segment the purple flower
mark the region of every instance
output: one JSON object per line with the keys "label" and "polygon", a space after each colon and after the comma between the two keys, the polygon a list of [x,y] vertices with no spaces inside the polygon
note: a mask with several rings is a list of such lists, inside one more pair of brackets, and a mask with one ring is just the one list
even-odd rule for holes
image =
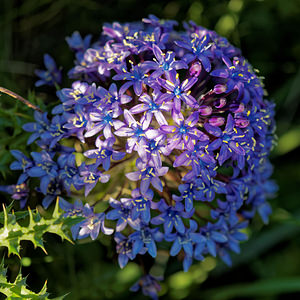
{"label": "purple flower", "polygon": [[79,168],[79,174],[74,177],[74,183],[76,186],[85,187],[85,196],[87,196],[94,187],[95,187],[98,182],[105,183],[109,181],[110,177],[110,175],[106,174],[104,174],[98,170],[96,165],[86,165],[84,162]]}
{"label": "purple flower", "polygon": [[162,29],[164,31],[168,31],[166,32],[173,30],[173,27],[178,25],[178,22],[174,20],[164,20],[160,19],[154,15],[152,14],[151,14],[147,17],[149,18],[143,18],[142,20],[144,23],[152,25],[154,27],[158,27]]}
{"label": "purple flower", "polygon": [[232,156],[233,152],[239,155],[245,155],[245,151],[243,147],[247,143],[247,138],[245,134],[238,128],[234,128],[234,120],[230,113],[227,118],[226,126],[223,132],[219,127],[213,126],[207,123],[204,125],[205,129],[208,133],[213,135],[217,138],[210,144],[208,148],[212,150],[220,148],[220,151],[218,157],[219,164],[221,165],[228,159]]}
{"label": "purple flower", "polygon": [[126,104],[132,100],[132,97],[129,96],[125,94],[120,94],[122,93],[118,92],[117,87],[115,83],[112,83],[109,88],[109,91],[102,87],[99,87],[98,92],[99,97],[99,101],[94,104],[97,108],[102,107],[108,107],[114,111],[119,111],[120,109],[120,105]]}
{"label": "purple flower", "polygon": [[202,257],[202,255],[204,251],[208,251],[211,255],[215,257],[217,253],[217,244],[220,243],[224,243],[228,240],[225,234],[223,233],[222,232],[222,228],[216,224],[209,223],[204,227],[200,228],[200,233],[191,233],[191,237],[192,241],[196,243],[195,252],[195,257]]}
{"label": "purple flower", "polygon": [[77,224],[77,226],[81,229],[79,229],[77,238],[80,239],[86,238],[86,237],[90,236],[92,240],[94,240],[98,237],[100,230],[106,235],[110,235],[112,234],[114,230],[109,228],[105,227],[104,222],[105,218],[105,214],[103,213],[99,213],[95,214],[92,208],[87,204],[83,207],[83,211],[82,213],[85,218],[86,219]]}
{"label": "purple flower", "polygon": [[107,213],[106,218],[110,220],[118,220],[116,226],[116,231],[123,231],[128,223],[132,228],[136,229],[140,228],[139,227],[140,220],[138,219],[132,220],[132,216],[131,218],[133,207],[132,199],[125,198],[121,198],[120,201],[118,201],[112,198],[110,198],[110,202],[109,200],[110,206],[114,209]]}
{"label": "purple flower", "polygon": [[124,112],[124,117],[126,124],[122,122],[119,126],[119,130],[118,128],[114,133],[116,136],[123,137],[128,137],[126,147],[127,153],[131,153],[133,150],[137,151],[137,146],[140,142],[146,138],[149,139],[156,138],[159,134],[160,133],[156,130],[148,129],[149,125],[149,121],[145,118],[142,119],[141,122],[136,121],[135,119],[129,111],[125,109]]}
{"label": "purple flower", "polygon": [[74,180],[78,175],[79,171],[76,165],[75,158],[74,154],[63,154],[58,158],[57,162],[59,167],[58,176],[59,179],[62,184],[68,193],[70,193],[70,189],[72,185],[77,189],[77,190],[81,188],[75,184]]}
{"label": "purple flower", "polygon": [[191,212],[193,209],[193,201],[196,200],[201,200],[202,193],[198,190],[198,186],[196,184],[192,183],[185,183],[187,184],[183,184],[179,185],[178,189],[181,194],[181,196],[173,195],[173,199],[178,202],[184,200],[185,204],[185,209],[187,212]]}
{"label": "purple flower", "polygon": [[[209,143],[209,141],[200,142],[202,141],[197,141],[192,150],[187,150],[181,153],[176,159],[173,164],[174,167],[182,166],[183,165],[192,167],[191,176],[195,177],[201,174],[202,176],[206,178],[215,174],[214,167],[215,169],[216,163],[213,153],[207,150]],[[186,173],[185,178],[188,178]]]}
{"label": "purple flower", "polygon": [[210,72],[211,68],[210,58],[214,57],[213,56],[213,53],[210,48],[211,48],[210,39],[208,35],[204,35],[203,37],[199,37],[195,32],[192,39],[187,38],[183,41],[177,41],[175,42],[178,46],[186,49],[190,52],[184,55],[183,59],[188,63],[195,60],[199,60],[203,66],[206,72]]}
{"label": "purple flower", "polygon": [[142,94],[143,88],[143,84],[147,84],[146,83],[148,77],[147,74],[148,68],[144,66],[139,64],[140,65],[133,65],[131,66],[131,70],[129,72],[124,68],[123,68],[121,73],[118,74],[113,77],[113,80],[127,80],[127,82],[123,84],[121,88],[120,89],[120,93],[124,93],[129,87],[133,86],[134,91],[136,95],[140,96]]}
{"label": "purple flower", "polygon": [[126,153],[117,151],[113,149],[113,146],[116,140],[113,136],[112,138],[109,138],[104,141],[100,140],[101,139],[96,139],[96,145],[97,149],[87,150],[84,154],[86,157],[96,159],[95,165],[97,166],[102,165],[105,171],[107,171],[110,167],[110,165],[111,159],[116,160],[122,160],[124,157]]}
{"label": "purple flower", "polygon": [[170,103],[165,103],[160,101],[161,92],[157,92],[152,94],[153,98],[153,99],[147,94],[143,94],[139,99],[142,103],[137,105],[133,107],[129,110],[131,114],[135,114],[144,113],[143,118],[144,122],[148,123],[149,124],[152,122],[153,114],[155,118],[159,125],[167,125],[168,123],[165,118],[163,114],[163,112],[170,112],[172,108],[172,104]]}
{"label": "purple flower", "polygon": [[67,129],[70,135],[72,134],[76,135],[79,140],[83,143],[85,143],[84,134],[86,127],[90,127],[91,125],[91,121],[90,121],[88,116],[88,112],[84,111],[83,106],[79,105],[76,105],[74,109],[74,113],[65,112],[63,113],[67,123],[63,124],[63,129]]}
{"label": "purple flower", "polygon": [[0,191],[3,192],[7,193],[12,195],[12,199],[20,201],[20,207],[21,209],[25,207],[28,197],[29,189],[27,184],[26,183],[22,183],[20,184],[14,185],[10,185],[0,186]]}
{"label": "purple flower", "polygon": [[[0,188],[12,194],[13,198],[21,200],[21,206],[25,206],[29,176],[40,179],[40,187],[35,189],[42,193],[41,202],[46,209],[55,198],[64,194],[83,193],[87,197],[93,188],[102,188],[103,202],[110,198],[104,213],[95,213],[94,208],[77,201],[72,205],[61,198],[60,205],[65,211],[64,217],[82,218],[78,224],[71,226],[72,237],[81,239],[86,237],[97,238],[100,231],[110,235],[114,230],[105,227],[105,219],[114,220],[118,259],[121,268],[137,256],[147,253],[155,258],[163,237],[168,242],[170,255],[183,257],[183,269],[187,271],[194,259],[201,260],[208,255],[219,256],[227,264],[231,263],[230,252],[239,252],[241,242],[247,238],[243,230],[257,212],[266,224],[272,209],[267,199],[273,197],[277,190],[276,184],[270,179],[273,169],[268,157],[274,143],[274,105],[265,99],[262,81],[238,49],[214,32],[190,22],[184,24],[185,31],[179,33],[172,28],[178,22],[161,20],[151,15],[142,22],[105,24],[101,36],[91,46],[91,36],[82,38],[78,32],[67,38],[68,45],[75,53],[75,65],[69,72],[69,78],[80,78],[69,88],[64,88],[57,92],[60,103],[56,104],[49,115],[35,112],[35,121],[24,125],[22,129],[32,133],[27,144],[35,141],[40,150],[32,153],[32,160],[17,150],[11,151],[16,160],[11,165],[11,169],[23,171],[17,184]],[[48,71],[40,71],[41,79],[38,84],[53,84],[61,75],[53,60],[45,55],[45,63]],[[144,293],[156,299],[159,288],[154,278],[148,274],[144,276],[132,289],[142,288]],[[144,265],[146,274],[152,261]],[[162,248],[167,251],[168,243],[163,243]],[[31,180],[30,184],[34,186],[36,180]]]}
{"label": "purple flower", "polygon": [[152,165],[156,168],[158,168],[162,167],[162,162],[161,158],[162,154],[167,156],[167,148],[165,144],[165,137],[161,136],[156,137],[158,138],[153,139],[145,140],[147,139],[142,139],[139,144],[137,150],[140,157],[144,163]]}
{"label": "purple flower", "polygon": [[[61,197],[59,197],[59,204],[60,208],[66,213],[64,213],[64,217],[83,217],[83,213],[84,207],[81,201],[77,200],[75,200],[74,204],[72,204]],[[76,240],[78,236],[78,233],[80,229],[80,227],[79,222],[71,227],[71,231],[73,239]]]}
{"label": "purple flower", "polygon": [[47,131],[46,131],[41,134],[41,138],[44,142],[49,144],[49,148],[53,148],[58,142],[60,140],[70,135],[69,131],[65,128],[64,127],[67,121],[64,115],[60,116],[61,115],[56,115],[52,119]]}
{"label": "purple flower", "polygon": [[137,167],[141,170],[135,172],[127,173],[126,176],[129,180],[136,181],[141,180],[140,185],[140,189],[142,194],[146,193],[151,183],[153,187],[162,192],[163,188],[162,183],[159,177],[165,175],[168,171],[168,167],[157,167],[143,163],[140,159],[137,159]]}
{"label": "purple flower", "polygon": [[57,95],[64,105],[69,106],[69,105],[94,103],[100,99],[100,95],[98,95],[100,88],[97,88],[95,84],[90,85],[85,82],[78,81],[74,81],[72,85],[72,88],[65,88],[57,92]]}
{"label": "purple flower", "polygon": [[151,75],[152,78],[157,78],[164,74],[168,76],[170,70],[186,69],[188,68],[188,66],[184,61],[180,60],[176,61],[175,57],[175,53],[171,51],[166,52],[168,53],[163,53],[160,48],[156,45],[155,44],[152,46],[154,57],[155,55],[154,61],[147,61],[142,64],[150,70],[155,70]]}
{"label": "purple flower", "polygon": [[194,146],[198,140],[202,141],[209,140],[208,136],[198,129],[196,128],[199,118],[199,113],[194,111],[185,121],[182,114],[175,115],[174,120],[176,122],[177,126],[166,125],[162,125],[160,128],[161,131],[166,134],[175,134],[170,138],[169,138],[167,146],[170,152],[176,148],[183,150],[185,149],[192,150]]}
{"label": "purple flower", "polygon": [[176,71],[172,70],[169,73],[169,78],[170,79],[166,80],[159,78],[158,79],[159,84],[168,92],[161,96],[160,101],[164,101],[167,102],[173,99],[173,109],[176,114],[179,114],[181,110],[181,100],[187,105],[192,108],[196,107],[198,104],[195,98],[191,94],[190,88],[199,80],[197,78],[193,77],[186,79],[181,83],[180,82],[179,75]]}
{"label": "purple flower", "polygon": [[86,130],[85,137],[91,137],[98,133],[103,131],[103,134],[106,139],[113,137],[112,130],[112,128],[116,129],[120,128],[123,124],[121,121],[116,119],[120,114],[121,113],[120,111],[106,110],[97,110],[99,111],[94,111],[90,112],[89,117],[91,122],[87,124]]}
{"label": "purple flower", "polygon": [[42,192],[45,196],[42,201],[42,204],[45,209],[47,209],[50,205],[52,202],[56,200],[58,196],[61,196],[62,190],[62,185],[58,182],[56,178],[53,179],[52,178],[47,187],[46,193],[41,191],[38,187],[37,190],[37,191]]}
{"label": "purple flower", "polygon": [[244,91],[244,85],[250,80],[251,76],[251,75],[248,71],[248,69],[241,66],[239,60],[233,60],[233,64],[227,57],[223,57],[223,60],[226,66],[226,68],[213,70],[210,74],[211,76],[216,77],[227,79],[226,83],[227,87],[227,93],[235,89],[238,91],[238,96],[237,98],[238,100]]}

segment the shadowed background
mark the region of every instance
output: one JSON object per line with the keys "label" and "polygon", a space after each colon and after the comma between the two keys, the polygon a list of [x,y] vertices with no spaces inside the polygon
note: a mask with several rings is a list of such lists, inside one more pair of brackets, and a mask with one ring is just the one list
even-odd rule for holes
{"label": "shadowed background", "polygon": [[[0,21],[0,85],[20,94],[41,107],[56,102],[55,91],[49,88],[34,88],[35,79],[33,72],[35,68],[43,68],[43,54],[48,53],[56,59],[58,65],[64,67],[64,75],[72,66],[73,56],[64,39],[77,29],[83,36],[90,33],[97,39],[103,22],[118,22],[137,21],[150,14],[179,21],[192,20],[198,24],[216,31],[242,50],[243,54],[265,79],[265,86],[271,99],[276,102],[278,146],[273,152],[274,177],[280,188],[276,198],[270,201],[274,212],[268,226],[263,226],[259,218],[255,219],[249,232],[250,240],[242,245],[242,254],[233,258],[233,267],[229,268],[212,258],[196,264],[186,273],[181,272],[181,264],[174,258],[168,262],[160,299],[242,299],[246,297],[260,300],[293,299],[300,297],[300,163],[298,156],[300,141],[300,72],[299,68],[300,46],[300,2],[296,0],[283,1],[279,0],[256,1],[252,0],[208,1],[178,0],[173,1],[97,0],[1,0]],[[50,256],[46,256],[39,250],[34,250],[31,244],[23,244],[22,256],[23,276],[29,274],[28,281],[29,287],[38,292],[47,278],[49,290],[54,297],[70,292],[66,299],[144,299],[144,295],[131,293],[127,290],[139,277],[140,272],[137,266],[130,262],[125,269],[120,270],[113,255],[113,249],[104,247],[109,240],[73,246],[48,234],[45,245]],[[22,132],[21,125],[32,119],[32,111],[13,99],[3,95],[0,100],[0,184],[15,184],[18,175],[10,171],[8,165],[13,160],[8,150],[15,149],[32,150],[25,146],[29,134]],[[15,278],[20,265],[17,258],[12,257],[5,260],[9,267],[11,279]],[[7,204],[11,200],[1,193],[1,201]],[[65,81],[63,86],[68,87],[71,82]]]}

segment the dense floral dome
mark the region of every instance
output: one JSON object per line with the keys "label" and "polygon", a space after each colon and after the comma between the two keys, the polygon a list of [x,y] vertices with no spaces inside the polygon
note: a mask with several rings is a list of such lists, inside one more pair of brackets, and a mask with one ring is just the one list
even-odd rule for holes
{"label": "dense floral dome", "polygon": [[[96,240],[100,231],[108,235],[113,234],[121,269],[138,255],[148,254],[155,258],[161,243],[171,256],[178,256],[183,262],[183,267],[186,272],[194,260],[203,260],[207,255],[218,256],[227,264],[231,265],[230,252],[240,252],[239,243],[247,239],[244,230],[257,211],[265,224],[272,209],[266,200],[276,191],[276,185],[269,179],[273,170],[268,158],[274,139],[274,105],[264,98],[263,84],[257,73],[237,48],[214,32],[190,22],[184,25],[184,31],[176,31],[172,28],[178,24],[174,21],[162,21],[151,15],[142,22],[122,24],[118,23],[105,24],[100,38],[91,45],[91,35],[83,38],[76,32],[66,40],[76,57],[75,65],[68,74],[74,81],[70,87],[59,89],[57,95],[61,103],[54,108],[50,119],[46,113],[35,112],[35,123],[27,123],[23,129],[32,133],[28,143],[37,142],[41,152],[31,152],[31,159],[15,149],[12,153],[18,160],[10,167],[24,170],[18,181],[19,192],[13,194],[25,206],[28,183],[33,176],[40,179],[39,191],[44,195],[43,204],[46,209],[56,197],[60,196],[60,204],[66,216],[83,216],[84,220],[72,227],[73,239],[91,238]],[[49,84],[58,86],[62,75],[50,55],[45,55],[46,71],[36,71],[40,78],[36,85]],[[153,276],[146,274],[132,289],[136,290],[141,286],[145,293],[155,298],[159,286]],[[102,200],[105,208],[101,211],[95,211],[93,204]],[[94,191],[103,191],[103,200],[91,197]],[[78,191],[84,188],[88,201],[80,198]]]}

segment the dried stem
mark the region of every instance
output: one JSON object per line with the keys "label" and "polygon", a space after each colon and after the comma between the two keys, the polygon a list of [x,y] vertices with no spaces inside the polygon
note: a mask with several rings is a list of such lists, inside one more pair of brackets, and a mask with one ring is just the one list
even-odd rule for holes
{"label": "dried stem", "polygon": [[29,107],[42,113],[44,112],[41,109],[19,95],[5,88],[1,87],[0,88],[0,92],[1,92],[10,96],[11,97],[16,99],[20,101]]}

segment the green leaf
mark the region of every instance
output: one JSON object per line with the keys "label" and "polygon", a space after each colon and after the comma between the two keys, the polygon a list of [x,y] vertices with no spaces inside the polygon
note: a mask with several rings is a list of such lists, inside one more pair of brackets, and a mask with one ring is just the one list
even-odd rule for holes
{"label": "green leaf", "polygon": [[[26,218],[29,214],[29,212],[27,211],[16,211],[18,212],[14,212],[14,214],[16,218],[16,220],[22,219]],[[14,202],[11,202],[7,208],[6,206],[6,210],[7,214],[10,213],[11,210],[13,206]],[[4,211],[2,212],[0,212],[0,224],[4,224]]]}
{"label": "green leaf", "polygon": [[67,218],[63,217],[59,210],[58,200],[57,202],[54,211],[51,217],[47,219],[43,218],[38,212],[34,212],[28,208],[29,222],[27,226],[21,226],[17,221],[17,216],[13,213],[9,213],[9,210],[3,206],[4,226],[0,230],[0,247],[7,247],[9,256],[12,253],[20,257],[20,242],[23,240],[27,240],[33,243],[35,248],[38,247],[42,249],[46,253],[43,242],[43,235],[46,233],[52,233],[60,236],[63,240],[65,239],[72,243],[72,241],[66,233],[70,228],[73,224],[78,222],[82,219],[77,218],[71,221]]}
{"label": "green leaf", "polygon": [[[4,267],[4,259],[3,259],[0,265],[0,293],[4,294],[7,298],[6,299],[14,300],[19,299],[29,299],[36,300],[34,299],[42,300],[42,299],[46,300],[51,298],[48,298],[49,294],[47,291],[47,283],[46,281],[43,287],[40,291],[39,293],[35,293],[27,288],[26,282],[26,278],[22,278],[21,269],[15,280],[13,283],[8,282],[6,276],[7,270],[8,269]],[[52,298],[52,300],[62,300],[66,296],[62,296],[57,298]]]}

